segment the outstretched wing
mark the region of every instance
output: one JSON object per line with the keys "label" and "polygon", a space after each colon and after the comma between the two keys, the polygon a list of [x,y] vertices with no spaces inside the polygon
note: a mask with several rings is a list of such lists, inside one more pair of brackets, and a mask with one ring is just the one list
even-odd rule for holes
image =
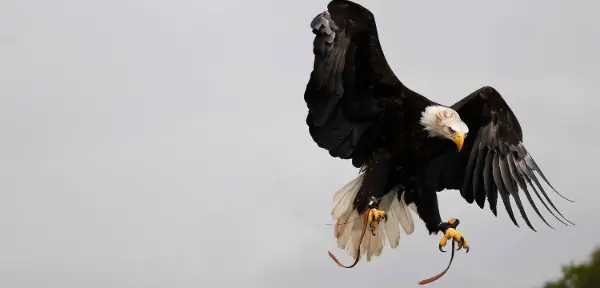
{"label": "outstretched wing", "polygon": [[[523,138],[520,125],[516,117],[500,94],[493,87],[483,87],[456,103],[451,107],[459,113],[462,119],[470,127],[470,132],[460,153],[459,160],[451,164],[460,167],[451,167],[460,174],[445,178],[441,188],[452,189],[460,189],[462,197],[469,203],[476,202],[479,207],[483,209],[486,198],[493,213],[497,216],[497,201],[499,195],[513,223],[518,227],[509,198],[513,198],[521,215],[529,227],[535,231],[525,212],[522,202],[522,195],[526,198],[536,213],[547,225],[551,227],[541,214],[534,202],[529,186],[548,211],[561,222],[566,225],[565,221],[573,224],[560,213],[548,196],[535,172],[557,193],[527,150],[522,142]],[[546,202],[565,220],[560,219],[548,206]]]}
{"label": "outstretched wing", "polygon": [[373,15],[369,10],[355,3],[344,0],[333,0],[327,6],[328,10],[316,16],[310,25],[315,35],[313,46],[314,64],[304,95],[309,111],[306,121],[311,135],[317,145],[329,151],[331,156],[344,159],[352,159],[354,167],[361,167],[374,151],[381,136],[381,118],[386,104],[391,97],[399,104],[405,88],[390,68],[382,52]]}
{"label": "outstretched wing", "polygon": [[[409,235],[415,226],[403,194],[389,175],[397,161],[386,147],[397,147],[397,140],[405,129],[401,120],[406,106],[417,107],[414,111],[419,111],[431,102],[426,98],[404,87],[391,70],[382,51],[374,18],[371,12],[356,3],[344,0],[333,0],[327,5],[328,10],[316,16],[310,25],[315,35],[313,46],[314,64],[304,95],[309,111],[306,121],[313,140],[322,148],[328,150],[331,156],[343,159],[352,159],[353,166],[364,168],[360,176],[336,193],[332,215],[336,222],[335,236],[341,249],[346,249],[355,255],[359,247],[368,259],[381,253],[386,235],[392,248],[396,247],[400,238],[400,226]],[[372,196],[381,199],[379,208],[387,212],[389,217],[385,225],[380,225],[374,236],[368,232],[362,243],[359,235],[364,227],[361,218]]]}

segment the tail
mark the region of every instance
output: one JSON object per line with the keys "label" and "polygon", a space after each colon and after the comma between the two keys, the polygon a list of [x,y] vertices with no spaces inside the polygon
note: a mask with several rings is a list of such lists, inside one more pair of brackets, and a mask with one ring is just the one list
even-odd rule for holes
{"label": "tail", "polygon": [[[386,240],[390,242],[390,247],[393,249],[399,245],[401,226],[407,236],[414,232],[414,222],[409,207],[404,200],[404,193],[399,199],[398,194],[403,192],[396,187],[384,195],[381,199],[379,206],[379,210],[385,211],[388,217],[387,222],[383,223],[377,226],[374,237],[370,232],[365,234],[360,251],[361,257],[365,254],[369,262],[372,257],[381,255]],[[361,186],[364,177],[364,173],[362,173],[343,187],[334,194],[334,207],[331,214],[336,222],[334,234],[339,248],[346,250],[353,258],[356,258],[357,247],[361,245],[360,238],[364,223],[361,219],[365,214],[359,214],[353,206],[354,200]]]}

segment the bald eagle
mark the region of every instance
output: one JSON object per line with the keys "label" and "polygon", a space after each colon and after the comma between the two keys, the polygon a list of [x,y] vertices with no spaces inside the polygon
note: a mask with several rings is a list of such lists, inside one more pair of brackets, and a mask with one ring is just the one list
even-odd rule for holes
{"label": "bald eagle", "polygon": [[[449,222],[442,222],[436,193],[446,189],[458,190],[467,203],[476,203],[482,210],[487,199],[491,212],[497,216],[497,205],[500,198],[512,222],[518,226],[510,201],[512,197],[520,214],[528,226],[535,231],[523,207],[523,197],[530,203],[536,214],[549,226],[533,201],[531,190],[550,213],[563,224],[571,223],[558,211],[541,184],[540,177],[555,191],[523,144],[522,130],[514,113],[496,89],[488,86],[479,89],[450,106],[439,104],[407,88],[395,75],[389,66],[382,51],[373,14],[362,6],[347,0],[333,0],[327,5],[327,10],[317,15],[310,24],[315,37],[313,44],[314,64],[304,96],[308,109],[306,121],[312,139],[333,157],[351,160],[354,167],[360,168],[358,176],[335,193],[332,215],[337,224],[334,233],[339,247],[355,257],[358,249],[368,260],[381,254],[386,240],[392,248],[396,248],[400,238],[400,227],[408,235],[414,231],[413,213],[417,214],[424,223],[430,235],[445,231]],[[383,224],[373,226],[374,234],[369,233],[361,244],[359,236],[364,225],[363,221],[350,221],[363,215],[372,199],[380,199],[378,208],[373,215],[375,222],[385,217]],[[440,240],[440,247],[453,237],[461,248],[468,248],[466,238],[453,229],[451,235]]]}

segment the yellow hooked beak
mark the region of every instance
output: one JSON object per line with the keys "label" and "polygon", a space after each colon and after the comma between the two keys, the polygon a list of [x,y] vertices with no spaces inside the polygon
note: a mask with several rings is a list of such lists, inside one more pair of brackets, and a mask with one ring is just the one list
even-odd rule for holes
{"label": "yellow hooked beak", "polygon": [[464,142],[464,133],[456,133],[453,140],[456,144],[459,152],[460,152],[463,146]]}

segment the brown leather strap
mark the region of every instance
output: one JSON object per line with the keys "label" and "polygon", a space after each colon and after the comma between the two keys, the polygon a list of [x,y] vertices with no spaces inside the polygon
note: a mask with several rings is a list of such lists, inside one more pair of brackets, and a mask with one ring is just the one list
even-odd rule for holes
{"label": "brown leather strap", "polygon": [[371,208],[365,211],[364,216],[363,227],[360,238],[358,247],[357,248],[357,256],[354,262],[349,266],[344,266],[329,250],[328,253],[329,255],[335,263],[344,268],[352,268],[359,262],[360,256],[360,250],[362,242],[363,239],[367,228],[368,222],[368,215],[370,212]]}
{"label": "brown leather strap", "polygon": [[419,285],[424,285],[435,281],[439,279],[446,274],[446,273],[449,269],[453,260],[455,252],[455,241],[456,240],[452,239],[452,249],[450,261],[449,261],[448,265],[445,270],[434,276],[427,279],[423,280],[419,282]]}

